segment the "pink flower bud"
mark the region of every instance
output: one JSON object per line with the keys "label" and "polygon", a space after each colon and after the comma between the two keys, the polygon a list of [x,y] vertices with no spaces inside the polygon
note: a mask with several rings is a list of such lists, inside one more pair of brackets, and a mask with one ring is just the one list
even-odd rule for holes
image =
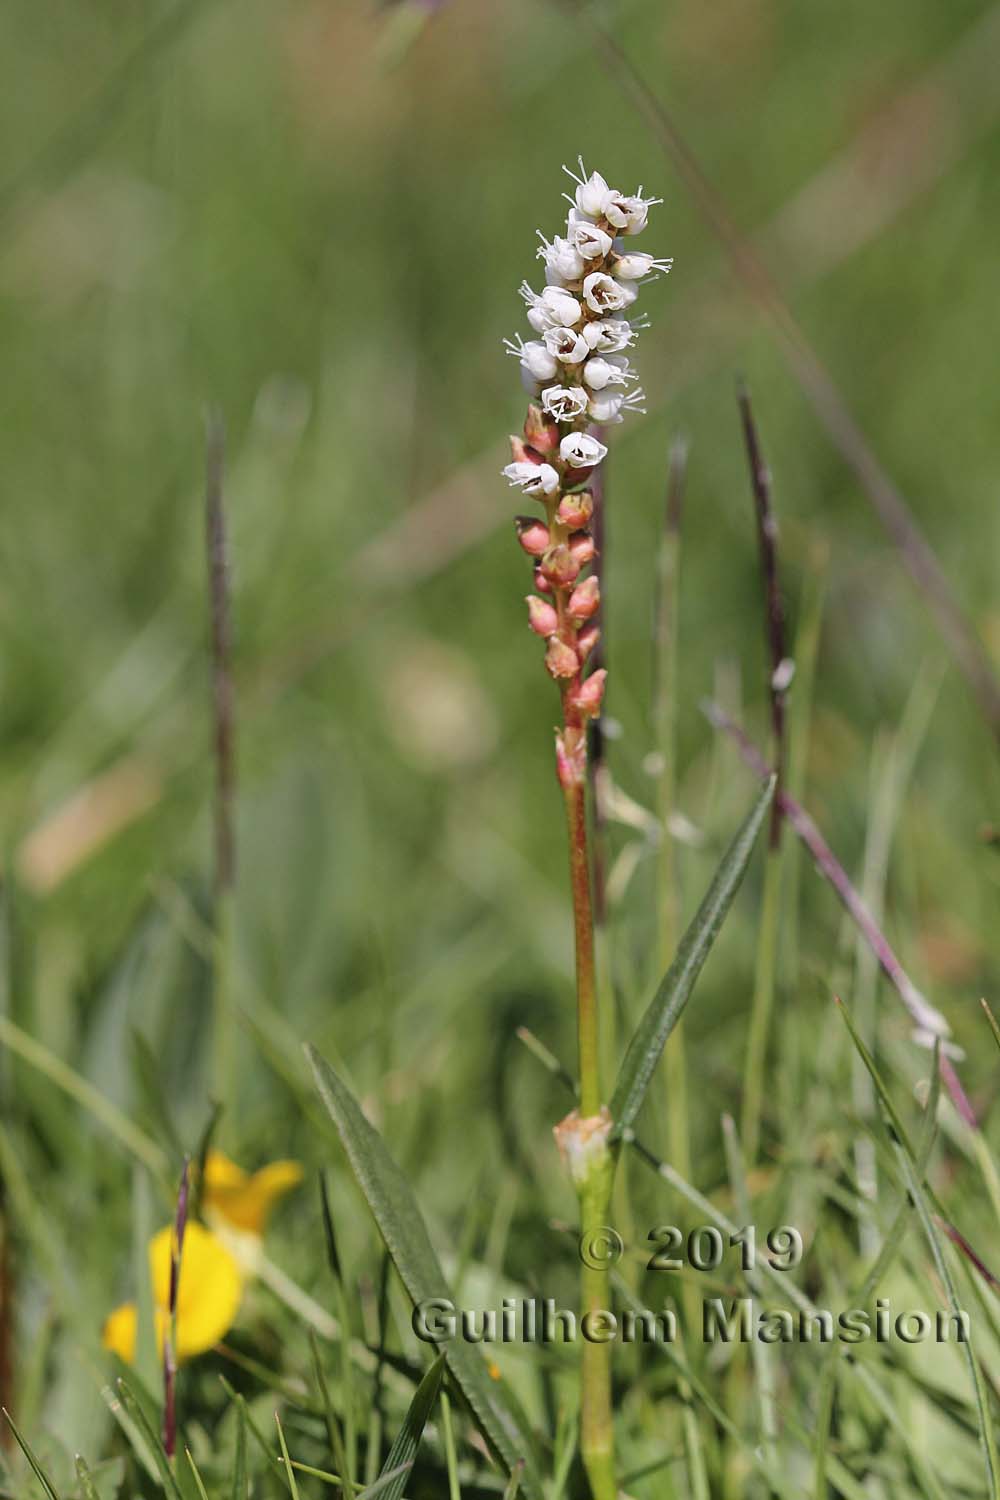
{"label": "pink flower bud", "polygon": [[560,436],[558,425],[546,419],[540,407],[532,402],[529,406],[524,426],[524,437],[528,444],[540,454],[547,455],[559,448]]}
{"label": "pink flower bud", "polygon": [[519,516],[514,519],[519,543],[528,556],[542,557],[548,548],[550,540],[549,530],[542,521],[534,518]]}
{"label": "pink flower bud", "polygon": [[557,636],[553,636],[548,643],[545,659],[546,668],[553,678],[572,678],[579,672],[579,661],[575,649]]}
{"label": "pink flower bud", "polygon": [[581,564],[576,561],[569,546],[558,544],[549,549],[542,558],[541,570],[550,583],[558,587],[563,587],[574,582],[580,571]]}
{"label": "pink flower bud", "polygon": [[533,579],[535,588],[540,592],[548,594],[552,592],[552,584],[545,575],[540,567],[535,570]]}
{"label": "pink flower bud", "polygon": [[595,543],[590,533],[581,531],[571,537],[568,544],[570,553],[577,566],[577,572],[595,557],[596,553]]}
{"label": "pink flower bud", "polygon": [[529,615],[529,628],[538,635],[546,639],[554,635],[558,627],[558,613],[552,605],[530,594],[526,599]]}
{"label": "pink flower bud", "polygon": [[595,624],[580,632],[577,639],[577,653],[582,666],[587,661],[600,639],[601,631]]}
{"label": "pink flower bud", "polygon": [[585,680],[574,685],[567,694],[567,703],[576,710],[592,717],[599,717],[604,694],[607,673],[603,668],[594,672]]}
{"label": "pink flower bud", "polygon": [[590,492],[585,491],[578,493],[564,496],[560,502],[557,513],[559,521],[573,531],[581,529],[588,525],[593,515],[593,500]]}
{"label": "pink flower bud", "polygon": [[567,608],[570,615],[574,620],[583,621],[592,617],[600,607],[600,592],[598,579],[592,575],[575,587],[569,599]]}
{"label": "pink flower bud", "polygon": [[568,726],[565,730],[556,734],[556,760],[557,774],[560,784],[567,789],[583,785],[586,774],[586,736],[581,729]]}
{"label": "pink flower bud", "polygon": [[511,434],[510,439],[512,458],[515,463],[529,463],[537,465],[541,463],[540,455],[529,446],[520,435]]}

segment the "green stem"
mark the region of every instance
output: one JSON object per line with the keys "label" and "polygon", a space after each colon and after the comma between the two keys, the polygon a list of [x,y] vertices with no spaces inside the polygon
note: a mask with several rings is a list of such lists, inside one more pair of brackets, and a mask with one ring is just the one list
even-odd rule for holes
{"label": "green stem", "polygon": [[[611,1375],[611,1344],[583,1337],[581,1357],[581,1452],[594,1500],[616,1500],[618,1490],[615,1477]],[[594,1234],[607,1224],[614,1167],[610,1154],[605,1168],[596,1167],[579,1187],[582,1241],[596,1243]],[[583,1262],[581,1279],[581,1313],[596,1313],[610,1309],[610,1278],[608,1265],[590,1266]]]}
{"label": "green stem", "polygon": [[741,1130],[746,1161],[749,1167],[757,1160],[768,1036],[774,998],[778,945],[782,864],[781,845],[771,844],[766,861],[763,904],[757,950],[755,980],[747,1047]]}
{"label": "green stem", "polygon": [[[600,1114],[602,1104],[599,1053],[599,1022],[597,1002],[585,787],[582,782],[564,787],[574,916],[580,1086],[580,1116],[586,1119]],[[581,1451],[594,1500],[616,1500],[611,1389],[611,1344],[583,1337],[581,1357]],[[583,1244],[596,1242],[609,1217],[615,1163],[608,1149],[577,1184]],[[607,1265],[592,1266],[583,1261],[581,1275],[581,1314],[597,1313],[610,1307],[610,1275]]]}
{"label": "green stem", "polygon": [[599,1050],[599,1033],[586,808],[584,784],[580,783],[564,787],[569,845],[571,886],[574,916],[580,1093],[580,1112],[583,1117],[595,1116],[601,1109]]}

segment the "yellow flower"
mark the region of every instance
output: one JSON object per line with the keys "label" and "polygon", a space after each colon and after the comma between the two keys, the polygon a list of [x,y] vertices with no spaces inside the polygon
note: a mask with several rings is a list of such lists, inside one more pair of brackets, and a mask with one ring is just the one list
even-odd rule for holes
{"label": "yellow flower", "polygon": [[[243,1289],[243,1275],[235,1258],[211,1232],[195,1222],[187,1224],[183,1245],[177,1307],[177,1359],[182,1362],[210,1349],[225,1335],[236,1318]],[[156,1233],[148,1247],[157,1344],[161,1354],[169,1316],[169,1296],[172,1225]],[[116,1307],[104,1324],[102,1344],[129,1364],[134,1360],[137,1334],[137,1308],[133,1302]]]}
{"label": "yellow flower", "polygon": [[270,1213],[277,1200],[302,1180],[303,1170],[296,1161],[282,1160],[271,1163],[250,1175],[220,1151],[212,1149],[206,1157],[203,1190],[203,1203],[206,1214],[210,1219],[216,1218],[242,1233],[262,1236]]}

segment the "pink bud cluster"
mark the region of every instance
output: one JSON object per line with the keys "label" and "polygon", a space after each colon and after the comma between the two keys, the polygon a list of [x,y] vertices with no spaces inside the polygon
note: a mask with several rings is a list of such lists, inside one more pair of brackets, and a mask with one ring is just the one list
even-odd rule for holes
{"label": "pink bud cluster", "polygon": [[671,262],[627,251],[622,236],[638,234],[645,227],[649,206],[658,200],[618,193],[597,172],[588,176],[581,162],[567,223],[566,236],[543,241],[539,255],[546,265],[546,286],[540,294],[521,286],[536,340],[508,342],[508,350],[519,358],[525,385],[533,397],[521,435],[511,437],[512,461],[503,471],[511,484],[544,506],[544,517],[517,517],[518,543],[533,561],[536,593],[527,597],[530,630],[546,641],[545,667],[561,688],[564,724],[557,736],[557,770],[564,787],[581,786],[586,775],[586,720],[600,715],[606,676],[604,668],[583,675],[599,639],[600,588],[596,573],[582,576],[597,556],[591,528],[594,504],[586,482],[608,451],[588,425],[620,422],[627,411],[642,410],[642,390],[625,391],[636,377],[622,351],[631,346],[644,322],[619,316],[636,301],[637,283],[670,269]]}

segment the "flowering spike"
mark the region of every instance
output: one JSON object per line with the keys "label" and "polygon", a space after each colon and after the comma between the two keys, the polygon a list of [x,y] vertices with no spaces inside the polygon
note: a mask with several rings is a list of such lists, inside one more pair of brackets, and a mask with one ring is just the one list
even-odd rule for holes
{"label": "flowering spike", "polygon": [[503,471],[510,483],[545,505],[545,519],[517,519],[520,546],[535,560],[534,593],[527,599],[529,627],[547,641],[546,668],[562,685],[564,725],[557,735],[557,769],[562,785],[578,790],[585,783],[587,718],[600,715],[605,670],[581,674],[601,635],[593,619],[600,606],[600,585],[595,575],[579,580],[598,555],[590,529],[595,505],[587,484],[608,451],[587,424],[612,425],[644,407],[644,396],[624,351],[631,350],[649,319],[628,314],[644,282],[671,269],[672,261],[625,249],[623,237],[641,233],[655,198],[621,192],[578,159],[578,170],[564,168],[573,185],[564,233],[538,236],[547,285],[539,292],[523,281],[520,290],[535,337],[505,340],[505,349],[519,360],[522,380],[532,397],[522,435],[512,440],[512,461]]}

